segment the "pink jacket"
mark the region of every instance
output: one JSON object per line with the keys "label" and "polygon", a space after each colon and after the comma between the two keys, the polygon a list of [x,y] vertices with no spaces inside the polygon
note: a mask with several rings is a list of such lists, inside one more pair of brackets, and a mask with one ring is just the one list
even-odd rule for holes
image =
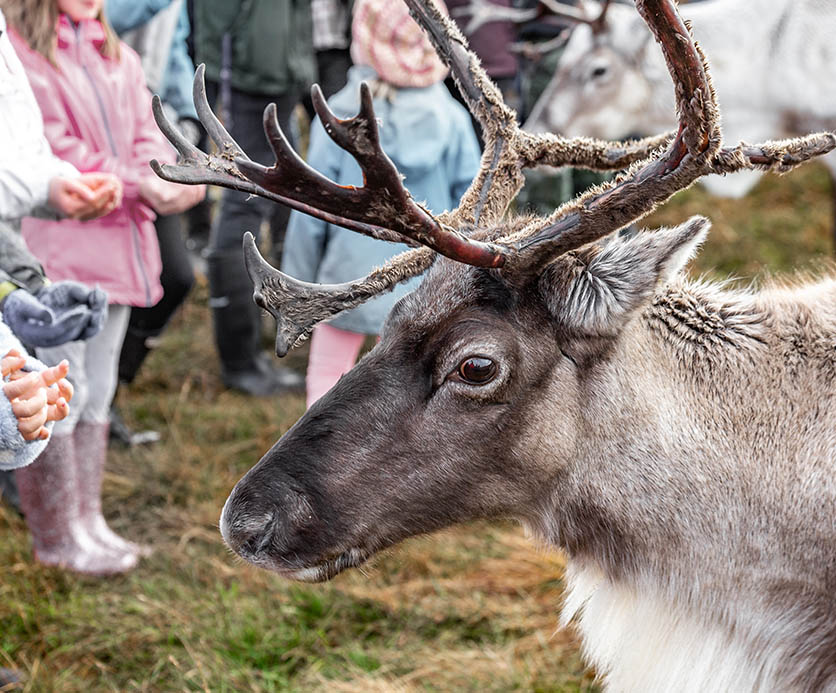
{"label": "pink jacket", "polygon": [[123,205],[107,216],[94,221],[82,222],[70,220],[54,221],[26,218],[22,225],[23,235],[31,250],[42,262],[49,277],[54,280],[73,279],[106,289],[110,303],[143,306],[155,305],[163,293],[159,280],[161,264],[154,224],[155,214],[139,197],[139,181],[152,173],[147,163],[153,158],[172,163],[176,155],[153,121],[150,98],[138,55],[122,43],[120,61],[105,58],[98,50],[105,38],[102,26],[96,20],[86,20],[75,26],[63,14],[58,23],[57,70],[41,55],[31,50],[19,35],[10,30],[10,38],[24,67],[43,115],[46,137],[57,156],[75,165],[81,172],[104,171],[115,173],[124,185]]}

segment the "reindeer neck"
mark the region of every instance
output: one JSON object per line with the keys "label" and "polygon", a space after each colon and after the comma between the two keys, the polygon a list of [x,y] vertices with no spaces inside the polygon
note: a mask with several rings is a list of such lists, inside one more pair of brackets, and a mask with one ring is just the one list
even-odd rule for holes
{"label": "reindeer neck", "polygon": [[[836,507],[836,462],[832,442],[836,418],[836,282],[829,280],[801,289],[773,289],[756,294],[723,291],[700,284],[678,283],[662,291],[641,317],[633,320],[618,346],[580,393],[586,403],[583,434],[576,458],[558,476],[543,520],[533,528],[569,554],[564,622],[576,617],[586,651],[607,683],[615,690],[817,690],[814,680],[830,667],[836,641],[836,573],[831,552],[836,540],[831,508]],[[672,674],[665,665],[683,651],[689,652],[688,666]],[[774,662],[807,651],[807,658],[781,670]],[[825,636],[798,625],[820,617]],[[765,641],[778,643],[772,650],[762,647]]]}
{"label": "reindeer neck", "polygon": [[[827,562],[820,536],[791,535],[806,514],[820,512],[822,496],[836,505],[836,460],[825,443],[836,428],[836,281],[828,280],[800,289],[772,289],[758,293],[726,291],[698,283],[678,282],[661,291],[642,315],[633,319],[610,356],[583,382],[579,396],[585,403],[576,459],[558,476],[542,533],[576,559],[593,565],[611,580],[665,579],[671,585],[699,573],[712,582],[712,555],[728,576],[728,560],[744,571],[762,565],[772,576],[785,570],[787,551],[792,554],[790,573],[804,567],[809,577],[836,589],[836,574],[827,578],[812,556]],[[824,477],[823,485],[809,485],[804,480]],[[836,541],[836,528],[830,527],[829,541]],[[791,479],[777,486],[772,479]]]}

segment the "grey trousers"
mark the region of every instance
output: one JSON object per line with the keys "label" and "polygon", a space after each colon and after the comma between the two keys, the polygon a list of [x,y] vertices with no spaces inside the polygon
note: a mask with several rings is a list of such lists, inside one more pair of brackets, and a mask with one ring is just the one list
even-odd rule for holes
{"label": "grey trousers", "polygon": [[119,358],[130,315],[130,306],[110,304],[108,308],[108,316],[102,331],[88,340],[71,342],[55,347],[37,349],[37,357],[48,366],[56,365],[65,358],[69,361],[68,379],[74,387],[74,395],[70,405],[69,416],[55,424],[53,435],[71,435],[79,421],[94,423],[108,423],[111,404],[116,391]]}

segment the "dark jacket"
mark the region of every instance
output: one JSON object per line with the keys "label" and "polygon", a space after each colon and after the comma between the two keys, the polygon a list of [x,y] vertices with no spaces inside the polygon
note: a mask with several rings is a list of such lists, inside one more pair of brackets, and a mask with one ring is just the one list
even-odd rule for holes
{"label": "dark jacket", "polygon": [[[42,265],[27,248],[20,235],[0,220],[0,285],[8,282],[35,294],[45,285],[45,276]],[[4,290],[0,287],[0,300],[5,297]]]}
{"label": "dark jacket", "polygon": [[[508,78],[516,75],[518,68],[517,59],[510,49],[511,44],[517,39],[516,28],[511,21],[495,21],[485,23],[474,32],[466,35],[469,45],[479,58],[483,67],[489,76],[494,79]],[[464,30],[471,17],[468,13],[463,16],[456,16],[456,10],[461,10],[471,6],[471,0],[447,0],[446,5],[460,27]],[[514,4],[509,0],[492,0],[492,4],[508,8]]]}
{"label": "dark jacket", "polygon": [[231,87],[248,93],[267,94],[283,94],[297,92],[315,82],[315,66],[312,42],[312,20],[309,0],[201,0],[194,5],[195,63],[206,63],[206,78],[220,82],[223,57],[224,34],[230,36],[229,75]]}

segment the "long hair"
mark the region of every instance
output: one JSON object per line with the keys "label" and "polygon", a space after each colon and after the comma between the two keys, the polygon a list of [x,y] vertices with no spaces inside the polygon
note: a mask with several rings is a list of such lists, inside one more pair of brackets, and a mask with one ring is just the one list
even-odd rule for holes
{"label": "long hair", "polygon": [[[43,55],[53,66],[57,68],[55,56],[57,41],[57,25],[59,13],[57,0],[0,0],[0,6],[8,24],[24,39],[31,49]],[[120,40],[107,21],[102,8],[96,18],[101,23],[104,30],[105,40],[100,49],[101,54],[106,57],[119,60],[120,54]]]}

